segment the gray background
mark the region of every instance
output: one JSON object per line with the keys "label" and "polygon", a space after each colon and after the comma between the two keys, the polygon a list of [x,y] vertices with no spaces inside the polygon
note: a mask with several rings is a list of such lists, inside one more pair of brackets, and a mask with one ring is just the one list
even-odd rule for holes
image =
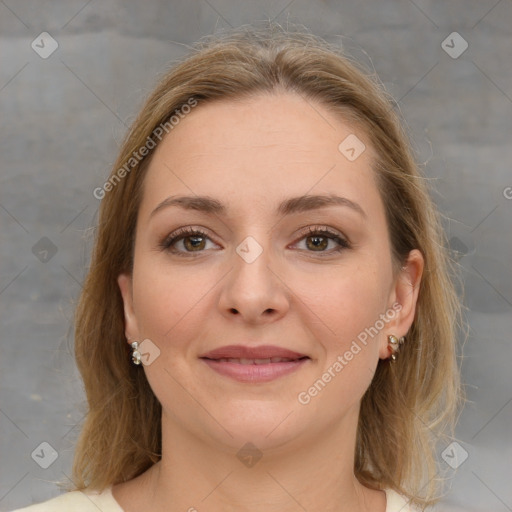
{"label": "gray background", "polygon": [[[467,452],[468,457],[455,471],[446,465],[452,488],[437,511],[512,511],[510,424],[512,419],[511,346],[510,340],[512,299],[511,258],[512,175],[510,171],[512,120],[512,1],[413,0],[332,1],[291,0],[257,2],[226,0],[161,1],[79,0],[68,1],[0,0],[0,208],[1,240],[0,295],[1,307],[0,510],[7,510],[59,495],[59,490],[52,481],[70,476],[73,447],[85,410],[82,386],[73,362],[70,323],[91,247],[90,237],[99,204],[91,192],[103,183],[115,158],[120,139],[161,72],[187,51],[186,45],[221,28],[268,19],[300,23],[334,43],[342,35],[347,51],[376,70],[389,91],[398,101],[416,145],[417,156],[437,189],[435,200],[444,214],[451,244],[462,267],[470,335],[464,349],[463,376],[469,401],[460,417],[456,436],[460,447],[447,449],[452,461]],[[45,30],[58,42],[58,49],[45,60],[30,45]],[[58,459],[45,470],[30,455],[44,441],[57,449]],[[467,50],[455,59],[442,48],[450,45],[452,53],[463,49],[460,38],[443,42],[454,30],[469,44]]]}

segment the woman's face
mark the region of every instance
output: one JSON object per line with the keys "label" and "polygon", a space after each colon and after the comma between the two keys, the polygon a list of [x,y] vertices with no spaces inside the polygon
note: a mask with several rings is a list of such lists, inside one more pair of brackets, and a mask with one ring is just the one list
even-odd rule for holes
{"label": "woman's face", "polygon": [[[379,358],[388,358],[387,334],[405,335],[413,319],[417,290],[410,287],[422,270],[419,259],[413,257],[404,278],[394,278],[384,209],[371,168],[373,153],[365,134],[344,122],[321,105],[285,93],[234,101],[222,101],[196,106],[157,147],[147,173],[137,222],[133,274],[119,276],[125,307],[126,333],[129,340],[146,340],[142,367],[169,423],[217,446],[236,450],[249,441],[262,450],[311,442],[328,428],[354,429],[360,400],[372,380]],[[205,360],[206,353],[229,345],[256,348],[264,345],[278,347],[240,360],[244,352],[221,352]],[[282,362],[256,361],[280,355],[278,348],[293,351],[295,355]],[[189,198],[169,204],[182,196]],[[218,359],[227,355],[231,361]]]}

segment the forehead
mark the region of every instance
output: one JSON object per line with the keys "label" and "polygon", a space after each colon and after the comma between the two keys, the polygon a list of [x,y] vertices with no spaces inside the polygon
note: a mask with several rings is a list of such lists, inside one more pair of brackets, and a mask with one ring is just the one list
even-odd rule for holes
{"label": "forehead", "polygon": [[373,151],[363,130],[350,125],[323,105],[289,93],[273,93],[235,100],[223,100],[198,105],[177,123],[156,149],[146,175],[141,213],[148,215],[150,209],[171,194],[206,195],[219,198],[234,209],[244,207],[250,197],[265,211],[270,211],[269,206],[280,201],[285,197],[304,194],[339,193],[357,202],[380,202],[371,166]]}

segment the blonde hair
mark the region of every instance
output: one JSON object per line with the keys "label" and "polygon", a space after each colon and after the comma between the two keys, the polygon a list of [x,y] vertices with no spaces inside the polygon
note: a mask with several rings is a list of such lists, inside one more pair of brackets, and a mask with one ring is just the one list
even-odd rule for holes
{"label": "blonde hair", "polygon": [[445,249],[445,239],[438,214],[429,195],[426,179],[422,177],[411,153],[410,145],[392,103],[376,78],[326,42],[302,30],[289,31],[272,24],[264,29],[245,27],[199,41],[193,53],[164,75],[140,111],[124,141],[111,173],[111,179],[124,166],[126,171],[108,190],[101,201],[96,238],[90,267],[76,311],[75,344],[76,361],[84,382],[88,411],[76,448],[73,470],[74,490],[98,490],[136,477],[161,458],[161,405],[152,391],[143,371],[131,363],[130,348],[126,341],[122,300],[117,282],[118,274],[131,271],[136,223],[144,178],[153,151],[127,168],[126,163],[150,141],[157,145],[155,130],[193,98],[199,105],[219,99],[227,100],[276,91],[296,92],[309,101],[317,101],[346,120],[363,128],[377,155],[374,168],[386,213],[395,272],[414,248],[420,250],[426,261],[414,320],[396,364],[380,360],[373,380],[362,400],[357,434],[354,473],[362,484],[374,489],[391,488],[405,495],[414,503],[425,506],[438,500],[439,471],[435,454],[437,442],[453,432],[462,395],[457,357],[457,333],[460,322],[460,302],[455,291],[453,267]]}

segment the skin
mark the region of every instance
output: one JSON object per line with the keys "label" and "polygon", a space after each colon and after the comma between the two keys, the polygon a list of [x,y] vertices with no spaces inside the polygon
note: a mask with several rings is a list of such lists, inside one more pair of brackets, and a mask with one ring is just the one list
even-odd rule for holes
{"label": "skin", "polygon": [[[387,335],[404,336],[412,324],[423,266],[422,254],[415,249],[398,275],[393,275],[390,244],[383,205],[370,164],[374,156],[367,136],[321,106],[288,92],[198,105],[159,145],[148,170],[138,217],[133,273],[120,275],[118,280],[124,303],[127,341],[150,339],[161,351],[151,364],[141,367],[162,406],[162,460],[137,478],[113,487],[113,496],[126,512],[142,510],[165,511],[203,510],[214,511],[297,511],[300,505],[309,511],[385,512],[386,493],[361,486],[353,474],[355,441],[360,401],[371,381],[379,360],[389,358]],[[308,355],[311,359],[296,372],[267,383],[242,383],[215,373],[198,358],[201,353],[229,344],[274,344]],[[306,390],[347,350],[356,337],[396,303],[402,308],[306,406],[298,402],[298,394]],[[332,206],[281,216],[275,210],[282,200],[306,194],[338,194],[360,205],[366,216],[346,206]],[[228,207],[225,216],[171,206],[149,215],[165,198],[177,195],[210,196]],[[199,252],[191,252],[190,237],[173,245],[185,257],[160,248],[159,243],[179,227],[200,227],[208,233]],[[338,244],[332,240],[319,251],[302,227],[330,227],[350,241],[351,247],[335,253]],[[341,141],[354,132],[367,148],[353,163],[337,149]],[[249,264],[234,250],[249,235],[264,249],[256,260]],[[246,467],[235,454],[249,441],[264,455],[253,467]]]}

